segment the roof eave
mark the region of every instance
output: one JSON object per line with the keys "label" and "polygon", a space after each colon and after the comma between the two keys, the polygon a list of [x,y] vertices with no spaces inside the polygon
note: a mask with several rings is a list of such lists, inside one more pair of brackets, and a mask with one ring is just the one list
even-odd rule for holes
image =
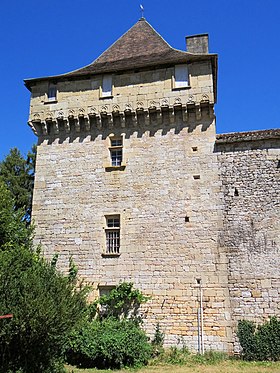
{"label": "roof eave", "polygon": [[[150,67],[171,65],[176,63],[175,59],[167,62],[157,63],[159,62],[142,65],[134,65],[129,67],[123,68],[110,68],[110,64],[104,68],[96,71],[85,72],[85,73],[82,72],[83,68],[79,69],[74,72],[51,76],[42,77],[36,78],[24,79],[24,83],[28,90],[31,91],[33,85],[39,82],[44,81],[58,81],[80,79],[82,80],[96,75],[100,75],[106,73],[111,73],[131,71],[135,69],[146,69]],[[185,52],[181,52],[185,54],[181,57],[187,57],[187,62],[206,60],[210,59],[213,63],[214,90],[216,98],[216,86],[217,58],[217,54],[192,54]]]}

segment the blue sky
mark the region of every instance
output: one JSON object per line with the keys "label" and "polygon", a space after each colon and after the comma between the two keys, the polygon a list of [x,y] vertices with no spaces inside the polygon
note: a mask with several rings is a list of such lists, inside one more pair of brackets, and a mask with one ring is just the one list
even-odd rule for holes
{"label": "blue sky", "polygon": [[280,2],[276,0],[210,0],[191,1],[183,0],[104,0],[100,1],[88,0],[50,0],[46,1],[30,0],[1,0],[0,42],[1,53],[0,64],[1,80],[0,100],[1,104],[0,135],[0,161],[8,153],[10,148],[17,146],[25,155],[36,139],[27,125],[30,95],[23,83],[24,78],[54,75],[73,70],[88,64],[97,57],[140,18],[140,2],[145,6],[145,18],[164,38],[173,47],[185,50],[185,36],[200,33],[209,33],[210,43],[210,52],[219,54],[218,82],[218,102],[216,109],[218,133],[274,128],[279,128],[280,89]]}

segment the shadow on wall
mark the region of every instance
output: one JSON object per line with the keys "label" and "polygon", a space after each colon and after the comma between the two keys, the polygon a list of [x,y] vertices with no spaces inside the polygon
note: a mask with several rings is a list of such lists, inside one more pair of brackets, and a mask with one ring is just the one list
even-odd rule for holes
{"label": "shadow on wall", "polygon": [[106,139],[109,135],[113,134],[116,136],[124,135],[126,139],[136,133],[138,138],[142,138],[143,135],[148,133],[151,138],[159,131],[161,131],[161,135],[165,136],[168,132],[173,131],[173,133],[178,134],[185,128],[191,133],[198,128],[204,133],[210,127],[214,120],[202,110],[202,116],[200,120],[196,119],[195,110],[188,110],[188,119],[184,121],[182,110],[177,110],[173,113],[167,112],[158,113],[158,112],[147,114],[125,115],[125,125],[122,126],[120,117],[113,118],[108,116],[102,117],[102,124],[99,123],[100,119],[94,117],[90,119],[90,123],[88,125],[84,118],[79,118],[79,132],[76,128],[74,119],[69,121],[69,127],[68,134],[65,130],[63,120],[58,121],[58,128],[51,123],[47,123],[47,131],[48,135],[43,135],[40,123],[36,128],[38,133],[38,146],[47,139],[47,144],[51,145],[56,139],[59,139],[58,143],[61,144],[65,142],[78,142],[82,143],[89,135],[91,141],[94,141],[97,137],[101,135],[102,139]]}

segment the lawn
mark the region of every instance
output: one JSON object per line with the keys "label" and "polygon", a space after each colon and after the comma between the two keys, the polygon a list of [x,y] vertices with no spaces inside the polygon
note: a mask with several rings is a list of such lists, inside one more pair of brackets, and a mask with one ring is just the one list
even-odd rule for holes
{"label": "lawn", "polygon": [[182,366],[174,365],[158,365],[145,367],[141,369],[135,370],[127,370],[129,369],[115,371],[109,370],[83,369],[78,369],[73,367],[67,366],[67,373],[113,373],[126,373],[130,372],[145,373],[222,373],[280,373],[280,362],[248,362],[232,360],[228,360],[218,363],[210,364],[188,363]]}

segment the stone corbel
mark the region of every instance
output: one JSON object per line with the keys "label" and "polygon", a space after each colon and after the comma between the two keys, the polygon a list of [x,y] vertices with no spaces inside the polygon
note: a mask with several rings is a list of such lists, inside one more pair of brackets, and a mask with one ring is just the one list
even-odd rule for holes
{"label": "stone corbel", "polygon": [[131,118],[133,126],[136,127],[138,122],[137,119],[137,117],[136,112],[131,112]]}
{"label": "stone corbel", "polygon": [[54,130],[54,134],[58,135],[59,133],[59,129],[58,120],[54,119],[53,120],[52,122]]}
{"label": "stone corbel", "polygon": [[70,123],[68,119],[67,118],[63,121],[64,125],[64,128],[66,133],[69,134],[70,132]]}
{"label": "stone corbel", "polygon": [[188,114],[187,105],[184,110],[183,108],[183,122],[187,122],[188,120],[189,115]]}
{"label": "stone corbel", "polygon": [[213,119],[211,120],[215,119],[214,105],[212,104],[210,104],[209,107],[209,115],[210,119]]}
{"label": "stone corbel", "polygon": [[201,114],[201,106],[199,105],[197,105],[195,106],[196,120],[200,120],[202,115]]}
{"label": "stone corbel", "polygon": [[100,122],[103,127],[107,124],[106,123],[108,117],[107,112],[103,111],[104,112],[100,112]]}
{"label": "stone corbel", "polygon": [[146,110],[144,113],[144,124],[145,126],[149,126],[150,124],[150,114],[149,110]]}
{"label": "stone corbel", "polygon": [[120,120],[120,124],[122,128],[125,128],[126,124],[125,117],[124,113],[119,113]]}
{"label": "stone corbel", "polygon": [[88,133],[90,130],[90,121],[88,116],[84,116],[85,131],[86,130]]}
{"label": "stone corbel", "polygon": [[101,117],[97,115],[96,116],[96,125],[98,129],[102,129],[102,124]]}
{"label": "stone corbel", "polygon": [[78,118],[74,118],[75,131],[78,133],[80,133],[80,123],[79,116]]}
{"label": "stone corbel", "polygon": [[48,134],[48,127],[46,121],[41,121],[41,126],[42,134],[45,136],[49,135]]}
{"label": "stone corbel", "polygon": [[36,127],[36,122],[34,121],[28,121],[28,124],[31,128],[35,135],[39,135],[38,134]]}
{"label": "stone corbel", "polygon": [[173,106],[171,109],[170,107],[169,114],[169,120],[170,124],[174,124],[175,122],[175,114]]}
{"label": "stone corbel", "polygon": [[133,123],[132,112],[131,108],[127,105],[126,109],[124,110],[124,114],[125,126],[129,125],[132,120]]}
{"label": "stone corbel", "polygon": [[107,120],[108,126],[109,128],[113,128],[113,123],[114,125],[113,120],[113,116],[111,115],[107,115]]}
{"label": "stone corbel", "polygon": [[81,109],[78,115],[79,130],[76,129],[77,132],[79,133],[81,130],[82,123],[84,116],[84,114],[82,110]]}
{"label": "stone corbel", "polygon": [[156,115],[158,123],[162,123],[163,118],[162,113],[162,111],[158,109],[156,112]]}

